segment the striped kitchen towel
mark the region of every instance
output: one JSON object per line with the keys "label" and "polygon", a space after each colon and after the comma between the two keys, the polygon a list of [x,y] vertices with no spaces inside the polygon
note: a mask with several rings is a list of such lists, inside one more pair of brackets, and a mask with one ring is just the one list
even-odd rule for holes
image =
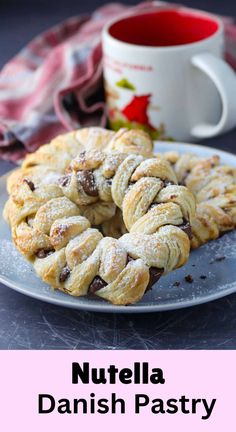
{"label": "striped kitchen towel", "polygon": [[[127,11],[130,7],[120,4],[109,4],[98,9],[92,14],[73,17],[43,33],[35,38],[12,59],[5,66],[0,73],[0,158],[13,161],[20,159],[28,152],[34,151],[42,144],[47,142],[57,134],[86,125],[106,125],[106,114],[102,86],[102,66],[101,31],[104,25],[111,19]],[[236,27],[230,18],[225,18],[226,46],[226,58],[236,69]],[[165,7],[169,3],[157,2],[144,2],[133,8],[140,9],[149,9],[153,4],[157,7]]]}

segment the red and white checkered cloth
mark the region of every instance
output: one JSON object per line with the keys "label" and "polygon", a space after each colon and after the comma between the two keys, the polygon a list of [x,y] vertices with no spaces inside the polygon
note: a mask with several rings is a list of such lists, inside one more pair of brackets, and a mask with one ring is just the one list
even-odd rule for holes
{"label": "red and white checkered cloth", "polygon": [[[102,69],[101,30],[108,21],[129,9],[128,7],[120,4],[110,4],[96,10],[93,14],[85,16],[79,16],[71,18],[36,37],[11,60],[5,65],[0,74],[0,158],[15,161],[23,157],[25,153],[34,151],[42,144],[47,142],[57,134],[85,125],[106,124],[106,113],[102,90]],[[226,46],[226,59],[236,68],[236,27],[231,18],[225,18]],[[134,8],[143,9],[150,8],[151,3],[145,1]],[[163,2],[154,2],[155,7],[163,7]]]}

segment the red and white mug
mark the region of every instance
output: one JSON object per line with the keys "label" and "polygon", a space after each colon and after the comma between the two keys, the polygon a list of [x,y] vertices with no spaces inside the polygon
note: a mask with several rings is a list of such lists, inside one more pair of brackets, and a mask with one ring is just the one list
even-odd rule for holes
{"label": "red and white mug", "polygon": [[223,52],[224,40],[223,25],[220,19],[208,13],[192,9],[184,8],[173,9],[169,7],[160,9],[153,8],[147,12],[133,12],[114,20],[105,27],[103,33],[104,77],[106,97],[110,126],[114,129],[124,126],[142,128],[150,132],[155,139],[172,138],[178,140],[193,141],[214,136],[227,131],[236,126],[236,75],[232,68],[223,60]]}

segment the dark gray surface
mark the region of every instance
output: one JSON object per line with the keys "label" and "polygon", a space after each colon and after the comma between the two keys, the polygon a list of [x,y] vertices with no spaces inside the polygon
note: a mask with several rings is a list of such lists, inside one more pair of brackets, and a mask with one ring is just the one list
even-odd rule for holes
{"label": "dark gray surface", "polygon": [[[50,305],[24,296],[0,284],[0,349],[156,349],[236,349],[236,294],[227,297],[217,301],[193,308],[172,312],[138,315],[112,315],[76,311]],[[2,0],[0,6],[0,66],[6,61],[34,35],[68,16],[93,9],[95,5],[100,5],[105,2],[89,0],[85,3],[78,0],[61,0],[58,8],[58,1],[41,0],[36,2],[25,0]],[[236,1],[196,0],[189,0],[184,3],[194,7],[202,8],[224,14],[236,15]],[[207,141],[205,144],[236,153],[236,130],[221,137]],[[0,162],[0,174],[4,173],[13,166],[5,162]],[[137,3],[133,0],[125,2],[132,4]]]}

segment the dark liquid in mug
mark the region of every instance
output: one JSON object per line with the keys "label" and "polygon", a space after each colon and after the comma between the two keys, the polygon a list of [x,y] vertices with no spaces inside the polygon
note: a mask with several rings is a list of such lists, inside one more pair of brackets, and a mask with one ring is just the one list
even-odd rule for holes
{"label": "dark liquid in mug", "polygon": [[200,14],[181,12],[170,10],[165,10],[130,16],[115,23],[110,27],[109,32],[113,37],[121,41],[137,45],[158,47],[165,46],[173,46],[187,44],[199,41],[212,36],[218,29],[218,23],[212,19]]}

